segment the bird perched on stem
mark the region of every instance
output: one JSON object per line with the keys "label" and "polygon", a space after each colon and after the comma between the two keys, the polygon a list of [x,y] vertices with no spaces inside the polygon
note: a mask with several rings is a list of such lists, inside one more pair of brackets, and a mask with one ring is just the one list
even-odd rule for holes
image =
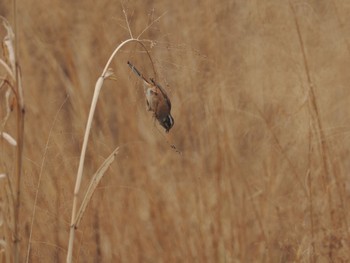
{"label": "bird perched on stem", "polygon": [[151,77],[149,81],[136,69],[137,68],[128,61],[127,63],[134,73],[143,80],[144,84],[144,90],[146,98],[147,110],[152,111],[154,116],[158,121],[163,128],[164,126],[166,133],[172,128],[174,124],[174,120],[171,114],[171,103],[169,98],[166,92],[163,87],[162,87]]}

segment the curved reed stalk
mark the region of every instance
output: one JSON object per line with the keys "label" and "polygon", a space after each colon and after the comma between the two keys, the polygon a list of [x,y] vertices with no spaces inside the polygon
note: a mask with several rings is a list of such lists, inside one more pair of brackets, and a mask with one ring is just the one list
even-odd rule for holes
{"label": "curved reed stalk", "polygon": [[[133,38],[131,34],[129,35],[132,37],[124,41],[115,49],[109,58],[101,75],[96,82],[95,87],[94,93],[91,104],[85,132],[79,164],[78,171],[76,177],[76,182],[74,192],[72,212],[71,219],[69,241],[68,246],[67,259],[67,263],[72,262],[73,246],[75,235],[75,231],[77,228],[77,221],[81,221],[82,214],[79,214],[79,219],[77,215],[77,210],[78,196],[81,184],[83,173],[84,164],[87,147],[88,140],[91,128],[92,122],[96,107],[98,98],[104,82],[104,80],[111,76],[113,73],[108,69],[113,59],[121,49],[125,45],[130,43],[135,42],[142,46],[147,53],[152,65],[154,71],[155,73],[154,64],[150,55],[147,49],[140,39],[136,38]],[[84,199],[82,205],[86,206]],[[81,206],[80,210],[84,211]],[[87,198],[88,194],[84,197]]]}

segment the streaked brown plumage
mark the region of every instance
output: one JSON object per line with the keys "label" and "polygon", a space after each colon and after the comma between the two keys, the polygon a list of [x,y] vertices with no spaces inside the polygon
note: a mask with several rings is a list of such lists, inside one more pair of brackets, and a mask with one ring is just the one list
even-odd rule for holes
{"label": "streaked brown plumage", "polygon": [[144,90],[146,98],[147,110],[154,112],[154,117],[157,119],[161,126],[165,128],[166,132],[170,130],[174,124],[174,120],[171,114],[171,103],[169,98],[164,88],[157,83],[154,79],[150,78],[149,82],[128,60],[128,66],[132,69],[134,73],[142,79],[144,83]]}

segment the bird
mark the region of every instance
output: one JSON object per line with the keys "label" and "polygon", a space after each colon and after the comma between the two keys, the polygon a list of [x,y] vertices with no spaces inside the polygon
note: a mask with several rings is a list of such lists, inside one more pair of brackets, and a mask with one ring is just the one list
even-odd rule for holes
{"label": "bird", "polygon": [[174,119],[171,114],[171,102],[164,88],[153,79],[147,80],[137,69],[129,60],[127,63],[131,69],[137,76],[143,80],[144,84],[144,91],[146,99],[146,104],[147,110],[153,112],[153,116],[157,119],[160,125],[164,128],[167,134],[174,124]]}

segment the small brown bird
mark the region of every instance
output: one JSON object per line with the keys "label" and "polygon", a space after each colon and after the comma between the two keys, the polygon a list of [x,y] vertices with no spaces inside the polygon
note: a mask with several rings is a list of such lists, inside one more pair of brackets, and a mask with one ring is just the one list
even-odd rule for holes
{"label": "small brown bird", "polygon": [[174,120],[171,114],[171,103],[169,98],[164,88],[159,85],[154,79],[150,78],[150,82],[128,61],[127,63],[134,73],[144,81],[144,90],[146,98],[147,110],[153,112],[155,117],[158,121],[163,128],[164,126],[166,133],[172,128],[174,124]]}

